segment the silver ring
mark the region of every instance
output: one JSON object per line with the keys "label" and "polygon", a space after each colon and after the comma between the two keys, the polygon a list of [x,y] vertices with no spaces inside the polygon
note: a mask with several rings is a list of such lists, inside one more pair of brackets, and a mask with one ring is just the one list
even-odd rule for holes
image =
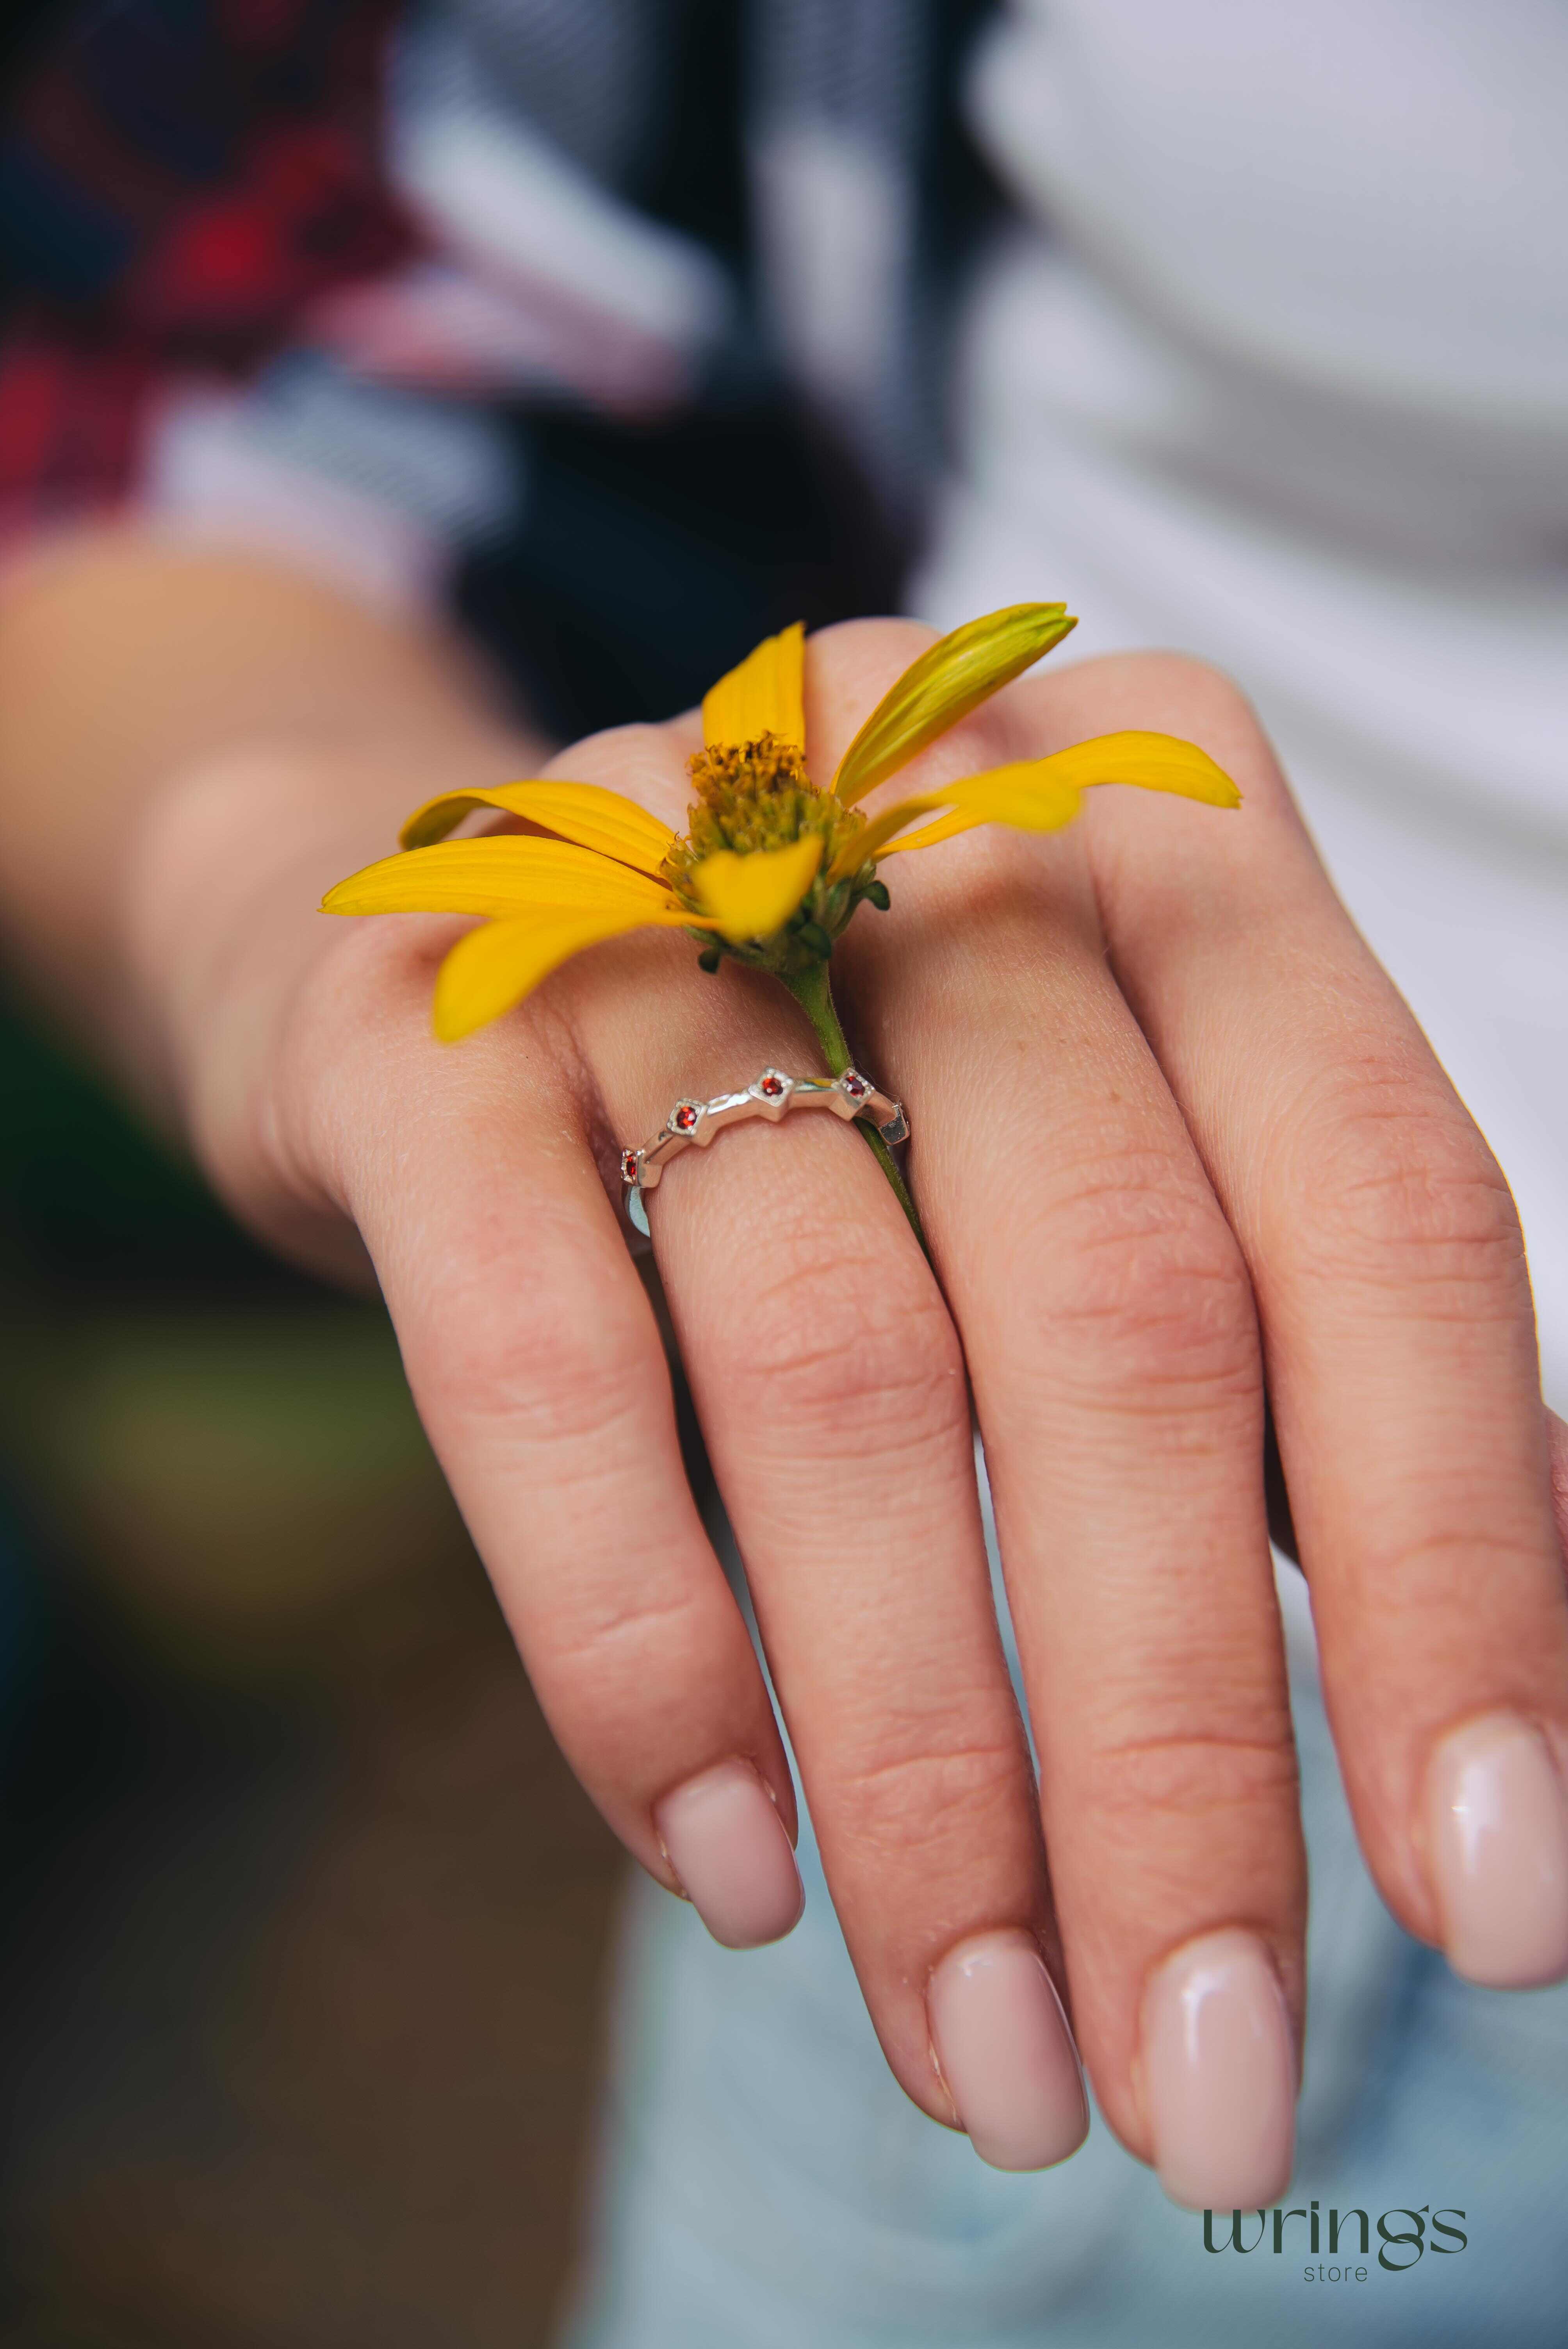
{"label": "silver ring", "polygon": [[895,1144],[907,1140],[910,1129],[903,1106],[881,1092],[852,1066],[836,1078],[795,1077],[770,1066],[742,1091],[723,1093],[705,1101],[685,1098],[675,1103],[659,1133],[640,1149],[623,1149],[620,1164],[631,1221],[646,1237],[650,1233],[642,1195],[658,1185],[665,1164],[691,1147],[706,1148],[724,1127],[755,1117],[776,1123],[793,1109],[826,1109],[842,1120],[863,1119],[875,1126],[885,1144]]}

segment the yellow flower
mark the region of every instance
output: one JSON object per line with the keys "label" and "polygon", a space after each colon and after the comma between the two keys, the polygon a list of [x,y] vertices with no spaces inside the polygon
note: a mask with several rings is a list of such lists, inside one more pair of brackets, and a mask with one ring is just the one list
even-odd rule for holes
{"label": "yellow flower", "polygon": [[[448,953],[436,983],[436,1033],[452,1041],[512,1007],[568,957],[593,944],[645,926],[683,928],[703,946],[706,968],[726,956],[773,971],[807,1008],[831,1062],[847,1061],[826,982],[830,948],[862,900],[885,908],[889,896],[877,869],[889,858],[993,822],[1045,833],[1071,822],[1088,787],[1119,782],[1177,793],[1223,808],[1240,804],[1234,785],[1202,750],[1177,738],[1149,732],[1117,732],[1039,759],[1013,762],[903,800],[868,820],[859,802],[1068,634],[1075,623],[1060,604],[1016,605],[970,623],[929,647],[902,676],[856,733],[827,790],[809,778],[803,703],[804,630],[798,625],[768,640],[708,693],[703,705],[704,747],[690,761],[696,794],[683,837],[614,791],[578,782],[535,781],[442,793],[414,812],[402,831],[403,851],[338,884],[323,903],[334,914],[442,910],[487,917]],[[533,832],[453,841],[446,837],[469,812],[483,805],[528,821]]]}

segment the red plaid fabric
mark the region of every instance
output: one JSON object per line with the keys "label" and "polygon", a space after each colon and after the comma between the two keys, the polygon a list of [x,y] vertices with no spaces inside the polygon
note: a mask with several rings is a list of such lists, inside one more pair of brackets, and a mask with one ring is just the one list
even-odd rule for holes
{"label": "red plaid fabric", "polygon": [[0,516],[11,524],[105,504],[122,492],[133,471],[140,424],[151,387],[170,369],[244,375],[283,342],[304,306],[330,288],[382,274],[409,254],[415,236],[380,176],[381,61],[397,0],[117,0],[85,10],[31,66],[0,127],[0,267],[5,272],[7,316],[0,349]]}

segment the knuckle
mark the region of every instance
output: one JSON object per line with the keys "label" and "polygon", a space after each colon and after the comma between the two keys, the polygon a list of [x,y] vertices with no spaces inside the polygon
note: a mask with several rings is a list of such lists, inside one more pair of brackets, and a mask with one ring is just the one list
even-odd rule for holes
{"label": "knuckle", "polygon": [[665,1573],[651,1587],[622,1571],[603,1571],[536,1589],[518,1628],[531,1678],[578,1757],[591,1757],[599,1780],[655,1794],[667,1771],[681,1777],[680,1758],[710,1741],[744,1751],[755,1733],[754,1696],[760,1695],[750,1643],[727,1590],[696,1573]]}
{"label": "knuckle", "polygon": [[346,1211],[334,1177],[326,1107],[337,1098],[337,1090],[325,1080],[327,1060],[310,1031],[321,1023],[304,988],[267,1024],[250,1019],[242,996],[232,1001],[211,995],[205,1050],[189,1055],[181,1073],[183,1120],[194,1154],[211,1183],[232,1211],[273,1243],[286,1247],[310,1226],[341,1222]]}
{"label": "knuckle", "polygon": [[1302,1167],[1294,1188],[1300,1207],[1302,1237],[1312,1268],[1329,1277],[1409,1287],[1455,1290],[1473,1311],[1476,1290],[1498,1287],[1512,1300],[1526,1284],[1524,1248],[1517,1214],[1505,1178],[1474,1127],[1428,1087],[1395,1069],[1357,1071],[1313,1123],[1310,1169]]}
{"label": "knuckle", "polygon": [[1143,690],[1179,700],[1183,709],[1194,717],[1207,716],[1233,723],[1239,717],[1258,731],[1260,725],[1249,698],[1235,679],[1214,665],[1192,656],[1171,652],[1153,651],[1129,656],[1133,674]]}
{"label": "knuckle", "polygon": [[[1362,1575],[1391,1618],[1408,1625],[1410,1647],[1418,1640],[1436,1657],[1461,1647],[1470,1670],[1491,1643],[1517,1654],[1517,1640],[1510,1637],[1509,1600],[1541,1588],[1542,1537],[1524,1512],[1486,1507],[1467,1485],[1454,1493],[1447,1521],[1412,1535],[1406,1524],[1372,1518],[1363,1532]],[[1488,1615],[1477,1622],[1477,1590],[1487,1592]],[[1444,1480],[1443,1499],[1449,1501],[1448,1480]]]}
{"label": "knuckle", "polygon": [[1239,733],[1257,740],[1264,739],[1263,727],[1250,698],[1237,682],[1225,672],[1197,657],[1181,653],[1153,650],[1112,654],[1079,664],[1076,675],[1079,685],[1091,684],[1117,708],[1120,723],[1193,735],[1202,740],[1216,734],[1223,740],[1234,742]]}
{"label": "knuckle", "polygon": [[676,1669],[684,1683],[690,1679],[692,1665],[710,1650],[711,1597],[706,1587],[688,1582],[649,1589],[621,1574],[573,1590],[552,1618],[546,1641],[551,1671],[599,1684],[625,1682],[644,1692],[666,1666]]}
{"label": "knuckle", "polygon": [[318,1173],[300,1112],[298,1092],[275,1052],[246,1084],[229,1083],[221,1069],[209,1070],[193,1088],[187,1104],[187,1124],[199,1159],[218,1193],[241,1217],[271,1237],[284,1240],[292,1222],[338,1216],[338,1207]]}
{"label": "knuckle", "polygon": [[892,678],[936,641],[936,631],[925,623],[901,616],[875,616],[841,621],[814,633],[810,643],[814,659],[827,658],[835,670],[846,667],[856,669],[886,667]]}
{"label": "knuckle", "polygon": [[1202,1824],[1220,1815],[1260,1811],[1273,1817],[1298,1802],[1298,1768],[1288,1722],[1241,1723],[1228,1733],[1210,1724],[1133,1732],[1095,1742],[1087,1761],[1094,1806],[1103,1818],[1134,1832],[1152,1821]]}
{"label": "knuckle", "polygon": [[603,785],[629,797],[660,818],[679,825],[689,793],[685,762],[670,726],[649,722],[634,722],[606,729],[583,739],[552,764],[556,771],[573,778]]}
{"label": "knuckle", "polygon": [[363,1121],[364,1084],[386,1062],[387,1083],[373,1086],[373,1096],[385,1106],[397,1097],[397,1071],[387,1048],[398,1042],[388,1024],[403,993],[423,981],[428,1000],[428,972],[417,966],[411,978],[407,942],[376,935],[383,926],[366,922],[332,939],[277,1008],[262,1048],[247,1067],[243,1056],[208,1055],[191,1109],[191,1123],[227,1195],[245,1204],[271,1202],[275,1213],[311,1209],[346,1213],[345,1181],[367,1138]]}
{"label": "knuckle", "polygon": [[974,1727],[954,1729],[949,1744],[925,1744],[910,1752],[882,1753],[846,1768],[840,1785],[844,1813],[854,1819],[856,1837],[875,1850],[906,1853],[916,1836],[924,1847],[948,1840],[972,1847],[976,1832],[984,1832],[1001,1810],[1014,1803],[1025,1780],[1025,1762],[1017,1738],[982,1733]]}
{"label": "knuckle", "polygon": [[771,1249],[777,1273],[752,1293],[746,1314],[715,1335],[718,1376],[739,1411],[827,1442],[835,1427],[853,1428],[857,1444],[871,1426],[889,1438],[902,1429],[915,1442],[966,1408],[963,1359],[955,1331],[937,1292],[905,1289],[870,1257],[842,1253],[824,1257],[819,1234],[805,1239],[781,1235]]}
{"label": "knuckle", "polygon": [[[494,1102],[501,1062],[506,1098],[538,1112],[541,1130],[582,1130],[584,1089],[573,1037],[549,1007],[526,1006],[504,1035],[492,1034],[455,1048],[437,1042],[430,1030],[429,1004],[434,974],[453,934],[445,916],[407,916],[338,926],[271,1019],[247,1097],[229,1102],[240,1113],[232,1154],[276,1198],[364,1225],[367,1236],[405,1219],[388,1213],[394,1202],[407,1201],[409,1169],[462,1165],[460,1137]],[[508,1245],[498,1217],[495,1245]]]}
{"label": "knuckle", "polygon": [[415,1039],[422,1045],[429,1036],[430,991],[441,958],[459,931],[450,916],[415,915],[335,921],[292,999],[280,1030],[280,1055],[304,1079],[315,1080],[325,1099],[333,1097],[346,1056],[395,1068]]}
{"label": "knuckle", "polygon": [[[628,1426],[641,1417],[649,1386],[665,1373],[655,1333],[630,1298],[607,1286],[593,1291],[563,1276],[562,1257],[548,1235],[531,1229],[525,1246],[476,1230],[469,1268],[444,1278],[430,1309],[439,1319],[429,1350],[429,1373],[442,1411],[460,1417],[470,1428],[499,1424],[508,1444],[542,1447],[584,1446],[589,1460],[612,1461]],[[593,1294],[592,1310],[581,1308],[584,1294]]]}
{"label": "knuckle", "polygon": [[1068,1171],[1066,1185],[1041,1205],[1026,1256],[1033,1275],[1023,1291],[1030,1314],[1100,1359],[1109,1355],[1120,1370],[1148,1381],[1251,1381],[1255,1372],[1256,1330],[1252,1293],[1240,1247],[1214,1201],[1195,1193],[1190,1172],[1161,1151],[1102,1154]]}

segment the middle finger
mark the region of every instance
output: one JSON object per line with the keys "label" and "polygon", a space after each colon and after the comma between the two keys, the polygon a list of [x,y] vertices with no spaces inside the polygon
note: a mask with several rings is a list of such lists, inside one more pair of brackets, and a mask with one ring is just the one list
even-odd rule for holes
{"label": "middle finger", "polygon": [[[1055,1944],[1028,1752],[989,1598],[962,1352],[940,1292],[871,1153],[836,1119],[795,1114],[773,1129],[746,1123],[671,1164],[648,1206],[655,1254],[708,1451],[735,1530],[845,1938],[884,2051],[905,2090],[934,2118],[964,2125],[984,2157],[1008,2168],[1039,2167],[1073,2150],[1088,2124],[1075,2054],[1045,1962]],[[803,1075],[820,1066],[805,1019],[774,983],[730,964],[711,978],[677,946],[661,956],[657,986],[607,995],[584,979],[562,990],[618,1140],[634,1143],[656,1128],[674,1101],[745,1085],[769,1064]],[[642,787],[653,797],[680,792],[679,741],[639,736]],[[571,754],[574,775],[624,783],[627,746],[612,735]]]}

